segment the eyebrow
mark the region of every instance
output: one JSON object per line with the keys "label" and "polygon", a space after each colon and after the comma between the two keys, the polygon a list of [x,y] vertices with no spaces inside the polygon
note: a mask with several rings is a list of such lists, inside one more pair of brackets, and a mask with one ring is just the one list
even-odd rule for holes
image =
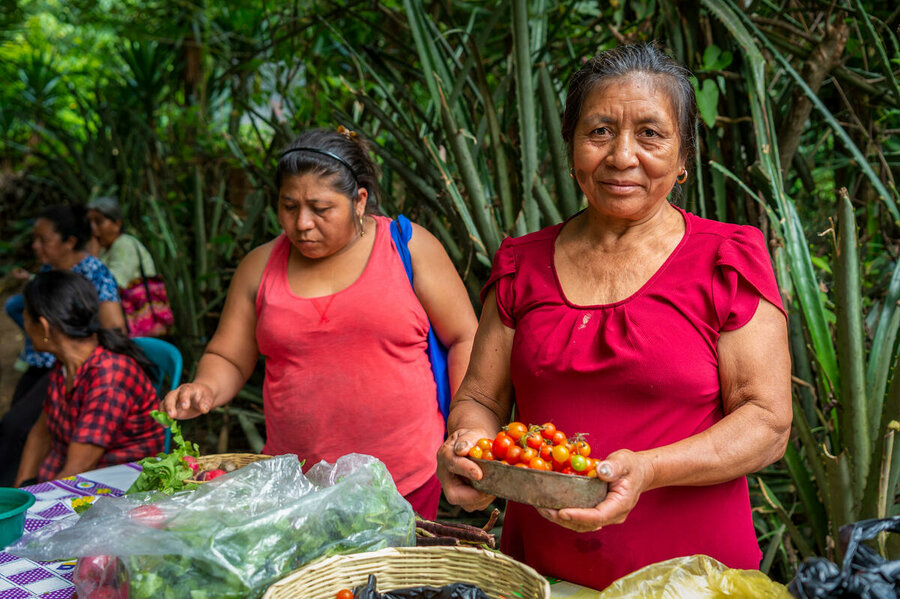
{"label": "eyebrow", "polygon": [[[309,203],[333,203],[333,200],[314,198],[305,200]],[[280,194],[279,199],[281,201],[300,202],[301,200],[287,196],[281,195]]]}
{"label": "eyebrow", "polygon": [[[612,117],[601,115],[591,115],[586,118],[587,123],[592,126],[601,125],[606,125],[615,123],[617,120]],[[636,125],[650,125],[658,128],[662,128],[664,122],[653,116],[647,116],[636,121]]]}

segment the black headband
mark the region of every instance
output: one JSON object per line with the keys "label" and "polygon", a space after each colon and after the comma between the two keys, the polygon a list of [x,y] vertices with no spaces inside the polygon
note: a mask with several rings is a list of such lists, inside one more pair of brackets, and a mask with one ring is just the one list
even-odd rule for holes
{"label": "black headband", "polygon": [[358,177],[355,171],[348,162],[336,154],[329,151],[311,147],[298,147],[289,149],[280,154],[280,158],[283,158],[289,154],[295,152],[299,152],[301,151],[319,154],[336,160],[347,168],[353,176],[358,186]]}

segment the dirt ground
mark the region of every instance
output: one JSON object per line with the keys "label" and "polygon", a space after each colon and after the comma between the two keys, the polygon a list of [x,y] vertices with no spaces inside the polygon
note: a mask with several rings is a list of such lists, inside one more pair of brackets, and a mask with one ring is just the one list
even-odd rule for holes
{"label": "dirt ground", "polygon": [[[0,415],[5,414],[8,408],[14,390],[21,373],[13,368],[15,362],[24,345],[24,333],[4,312],[0,312]],[[4,304],[8,297],[18,290],[16,285],[3,285],[9,281],[0,281],[0,307]]]}

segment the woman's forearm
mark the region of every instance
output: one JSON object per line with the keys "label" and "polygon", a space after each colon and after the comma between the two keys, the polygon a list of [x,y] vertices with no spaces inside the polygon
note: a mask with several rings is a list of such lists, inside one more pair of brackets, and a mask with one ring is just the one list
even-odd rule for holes
{"label": "woman's forearm", "polygon": [[468,339],[455,342],[448,349],[448,356],[449,378],[451,395],[455,395],[459,388],[465,376],[468,366],[473,344],[473,339],[469,338]]}
{"label": "woman's forearm", "polygon": [[15,481],[15,486],[19,486],[22,482],[36,477],[44,460],[50,452],[51,446],[51,438],[45,423],[45,417],[42,413],[40,420],[32,428],[26,440]]}
{"label": "woman's forearm", "polygon": [[754,402],[747,402],[705,431],[673,444],[641,452],[651,462],[653,477],[648,489],[669,486],[695,486],[720,484],[759,470],[783,457],[790,432],[790,421],[785,422]]}
{"label": "woman's forearm", "polygon": [[199,361],[196,375],[193,382],[207,386],[212,392],[214,400],[214,407],[220,407],[231,401],[244,385],[249,377],[249,373],[245,375],[237,365],[229,359],[220,354],[214,352],[207,349]]}

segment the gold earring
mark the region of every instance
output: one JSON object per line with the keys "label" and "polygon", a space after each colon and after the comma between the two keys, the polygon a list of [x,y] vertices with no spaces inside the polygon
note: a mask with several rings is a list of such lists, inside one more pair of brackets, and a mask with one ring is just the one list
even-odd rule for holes
{"label": "gold earring", "polygon": [[684,167],[681,172],[676,179],[677,184],[684,184],[686,181],[688,177],[688,173]]}
{"label": "gold earring", "polygon": [[570,171],[570,177],[574,179],[575,177],[574,168],[571,168]]}
{"label": "gold earring", "polygon": [[360,237],[364,237],[365,235],[364,215],[359,216],[360,232]]}
{"label": "gold earring", "polygon": [[49,342],[49,338],[47,336],[43,336],[45,337],[42,337],[42,342],[47,343],[45,342]]}

